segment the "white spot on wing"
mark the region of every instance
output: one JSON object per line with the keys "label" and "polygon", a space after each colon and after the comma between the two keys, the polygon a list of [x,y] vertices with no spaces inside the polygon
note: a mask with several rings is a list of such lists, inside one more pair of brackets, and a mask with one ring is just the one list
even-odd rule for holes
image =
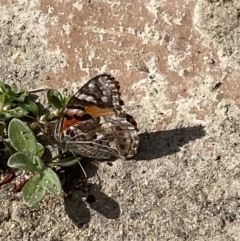
{"label": "white spot on wing", "polygon": [[96,103],[96,101],[94,97],[92,96],[87,96],[85,100],[89,101],[90,102]]}
{"label": "white spot on wing", "polygon": [[90,87],[88,88],[94,88],[95,86],[95,84],[91,83],[90,82],[88,86]]}
{"label": "white spot on wing", "polygon": [[76,97],[80,99],[83,100],[88,96],[85,94],[80,94],[80,95]]}
{"label": "white spot on wing", "polygon": [[105,96],[102,96],[101,99],[105,104],[108,100],[109,99]]}
{"label": "white spot on wing", "polygon": [[97,103],[96,99],[92,96],[86,95],[87,94],[82,94],[78,96],[79,99],[89,101],[87,102]]}

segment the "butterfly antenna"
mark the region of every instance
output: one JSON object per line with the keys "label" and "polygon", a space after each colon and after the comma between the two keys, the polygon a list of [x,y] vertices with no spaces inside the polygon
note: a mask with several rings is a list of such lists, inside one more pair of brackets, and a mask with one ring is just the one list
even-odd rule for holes
{"label": "butterfly antenna", "polygon": [[77,157],[74,153],[72,153],[75,158],[77,159],[78,163],[81,168],[86,179],[87,179],[87,175],[83,167],[80,162],[82,158],[81,157]]}
{"label": "butterfly antenna", "polygon": [[87,179],[87,175],[83,167],[80,162],[80,160],[78,160],[78,162],[83,172],[86,179]]}
{"label": "butterfly antenna", "polygon": [[43,88],[39,88],[30,90],[27,91],[30,93],[34,93],[48,90],[48,88],[44,87]]}

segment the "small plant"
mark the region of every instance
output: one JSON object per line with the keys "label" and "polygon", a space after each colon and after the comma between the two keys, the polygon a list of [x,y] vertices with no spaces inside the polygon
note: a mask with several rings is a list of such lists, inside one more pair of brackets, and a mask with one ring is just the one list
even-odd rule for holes
{"label": "small plant", "polygon": [[[7,124],[11,117],[12,118],[21,118],[28,115],[33,115],[37,117],[39,116],[39,111],[38,107],[29,97],[29,93],[25,91],[20,91],[20,92],[14,87],[11,88],[0,82],[0,142],[2,142],[4,138],[7,138],[6,133],[6,128]],[[0,145],[1,146],[0,148],[3,149],[4,145]]]}
{"label": "small plant", "polygon": [[[44,157],[45,148],[41,143],[37,141],[37,137],[29,127],[31,118],[29,119],[25,117],[31,116],[38,120],[45,120],[52,121],[56,116],[45,117],[44,115],[40,116],[38,106],[30,99],[28,91],[18,92],[16,88],[12,88],[8,87],[1,82],[0,83],[0,142],[4,143],[10,152],[10,156],[7,163],[9,167],[21,169],[29,172],[31,177],[24,186],[22,190],[23,199],[28,206],[33,206],[40,202],[45,196],[48,193],[55,195],[60,195],[62,190],[60,181],[56,173],[51,168],[55,166],[70,166],[76,164],[77,160],[72,156],[65,158],[65,155],[51,159],[53,160],[44,160],[43,155]],[[68,101],[69,97],[63,97],[57,90],[48,90],[47,96],[50,105],[55,108],[60,112],[66,105]],[[48,125],[47,121],[43,123]],[[25,122],[20,119],[24,118]]]}
{"label": "small plant", "polygon": [[30,113],[34,114],[35,116],[39,116],[39,110],[37,105],[32,101],[28,98],[29,92],[25,91],[18,92],[16,88],[15,87],[11,88],[5,85],[1,82],[0,83],[0,120],[4,120],[8,118],[12,118],[14,117],[19,118],[27,115]]}
{"label": "small plant", "polygon": [[48,101],[50,104],[52,106],[57,109],[61,110],[65,108],[69,100],[69,97],[65,96],[62,96],[57,90],[49,89],[47,93],[47,97]]}
{"label": "small plant", "polygon": [[38,142],[37,142],[33,133],[27,125],[18,119],[14,118],[9,124],[8,130],[8,134],[10,141],[10,145],[17,151],[12,155],[11,155],[8,161],[8,165],[13,168],[17,168],[25,170],[30,172],[34,175],[30,179],[24,186],[22,192],[24,200],[28,206],[33,206],[42,200],[46,194],[46,192],[56,195],[60,195],[61,191],[61,184],[59,179],[56,173],[50,168],[44,165],[44,163],[41,158],[44,153],[44,147]]}

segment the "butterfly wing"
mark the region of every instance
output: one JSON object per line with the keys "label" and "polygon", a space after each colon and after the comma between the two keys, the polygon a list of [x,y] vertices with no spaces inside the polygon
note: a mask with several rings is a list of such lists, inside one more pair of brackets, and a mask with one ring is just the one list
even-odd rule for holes
{"label": "butterfly wing", "polygon": [[124,159],[125,157],[129,158],[136,154],[137,149],[139,140],[137,133],[133,126],[127,121],[123,118],[119,117],[100,117],[96,119],[90,119],[78,125],[73,126],[66,131],[65,136],[65,140],[67,149],[76,154],[92,158],[105,159],[121,158]]}
{"label": "butterfly wing", "polygon": [[120,98],[119,85],[115,79],[109,75],[103,74],[92,79],[86,84],[72,97],[63,113],[62,117],[57,124],[55,130],[55,138],[66,146],[68,150],[76,154],[83,156],[95,158],[106,159],[130,157],[134,155],[138,146],[139,138],[136,132],[136,123],[132,116],[125,113],[122,109],[123,102]]}
{"label": "butterfly wing", "polygon": [[102,75],[97,76],[87,82],[70,100],[67,106],[68,109],[76,109],[74,108],[80,109],[78,108],[84,109],[90,106],[96,106],[103,109],[107,109],[111,108],[117,110],[121,110],[121,106],[125,103],[120,99],[120,94],[119,90],[120,88],[119,84],[115,79],[115,78],[110,75],[106,74],[102,74]]}

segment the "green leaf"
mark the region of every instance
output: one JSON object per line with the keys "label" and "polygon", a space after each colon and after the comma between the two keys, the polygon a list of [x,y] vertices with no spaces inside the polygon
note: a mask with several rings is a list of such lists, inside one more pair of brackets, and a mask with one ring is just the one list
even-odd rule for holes
{"label": "green leaf", "polygon": [[33,160],[34,165],[36,165],[40,173],[40,170],[42,170],[44,166],[44,165],[40,157],[39,156],[35,156],[34,155]]}
{"label": "green leaf", "polygon": [[[25,110],[19,106],[20,107],[18,107],[11,109],[0,112],[0,120],[3,120],[7,118],[19,118],[23,116],[26,116],[28,113],[29,112]],[[5,110],[6,106],[8,108],[6,104],[4,108]],[[11,106],[8,107],[11,108]]]}
{"label": "green leaf", "polygon": [[61,183],[57,175],[52,169],[48,168],[46,168],[43,172],[42,182],[42,186],[50,193],[54,195],[60,195],[60,194],[62,190]]}
{"label": "green leaf", "polygon": [[27,91],[17,92],[17,89],[15,87],[11,87],[11,88],[6,87],[4,92],[6,96],[11,102],[14,101],[23,102],[28,95],[28,92]]}
{"label": "green leaf", "polygon": [[6,111],[2,111],[1,113],[0,111],[0,121],[3,120],[8,119],[6,118],[10,118],[10,114]]}
{"label": "green leaf", "polygon": [[16,93],[16,89],[14,94],[14,92],[12,93],[14,98],[14,100],[16,100],[20,102],[23,102],[28,95],[29,93],[27,91],[23,91],[18,93]]}
{"label": "green leaf", "polygon": [[18,92],[17,88],[13,86],[11,87],[10,87],[6,85],[2,82],[0,82],[0,94],[4,94],[8,99],[10,101],[14,101],[23,102],[28,95],[29,93],[26,91],[22,91]]}
{"label": "green leaf", "polygon": [[63,107],[64,109],[66,107],[70,99],[70,96],[64,96],[62,101]]}
{"label": "green leaf", "polygon": [[48,166],[52,166],[67,167],[72,166],[76,164],[77,162],[78,164],[79,159],[74,158],[76,157],[70,156],[72,157],[68,157],[58,160],[60,161],[53,161],[48,163]]}
{"label": "green leaf", "polygon": [[32,172],[39,172],[39,171],[36,164],[34,164],[32,160],[26,155],[24,153],[18,152],[10,156],[9,160],[8,158],[8,163],[7,163],[9,167],[15,168],[22,169]]}
{"label": "green leaf", "polygon": [[37,176],[33,176],[24,186],[22,190],[23,199],[28,206],[31,207],[35,205],[41,201],[44,197],[46,193],[46,191],[41,184],[41,178]]}
{"label": "green leaf", "polygon": [[0,97],[0,112],[3,111],[4,107],[6,103],[6,99],[5,94],[2,94],[1,92]]}
{"label": "green leaf", "polygon": [[6,147],[9,151],[11,155],[12,155],[17,152],[15,148],[14,148],[10,142],[4,142],[4,143]]}
{"label": "green leaf", "polygon": [[30,100],[25,100],[24,102],[19,105],[25,110],[32,113],[36,116],[39,116],[39,110],[37,104]]}
{"label": "green leaf", "polygon": [[18,151],[32,155],[36,155],[37,153],[37,143],[34,135],[28,126],[23,122],[18,119],[13,118],[9,124],[8,131],[8,135],[10,139],[10,141],[13,147]]}
{"label": "green leaf", "polygon": [[0,92],[5,92],[6,91],[6,87],[4,83],[0,81]]}
{"label": "green leaf", "polygon": [[36,153],[38,157],[42,157],[44,155],[45,149],[43,145],[41,143],[37,142],[37,153]]}
{"label": "green leaf", "polygon": [[8,111],[10,115],[11,118],[16,118],[20,117],[25,116],[28,114],[28,111],[19,106],[17,107],[12,109]]}
{"label": "green leaf", "polygon": [[57,90],[49,89],[47,93],[47,98],[49,103],[54,106],[54,107],[59,109],[64,107],[63,103],[62,102],[62,95]]}

